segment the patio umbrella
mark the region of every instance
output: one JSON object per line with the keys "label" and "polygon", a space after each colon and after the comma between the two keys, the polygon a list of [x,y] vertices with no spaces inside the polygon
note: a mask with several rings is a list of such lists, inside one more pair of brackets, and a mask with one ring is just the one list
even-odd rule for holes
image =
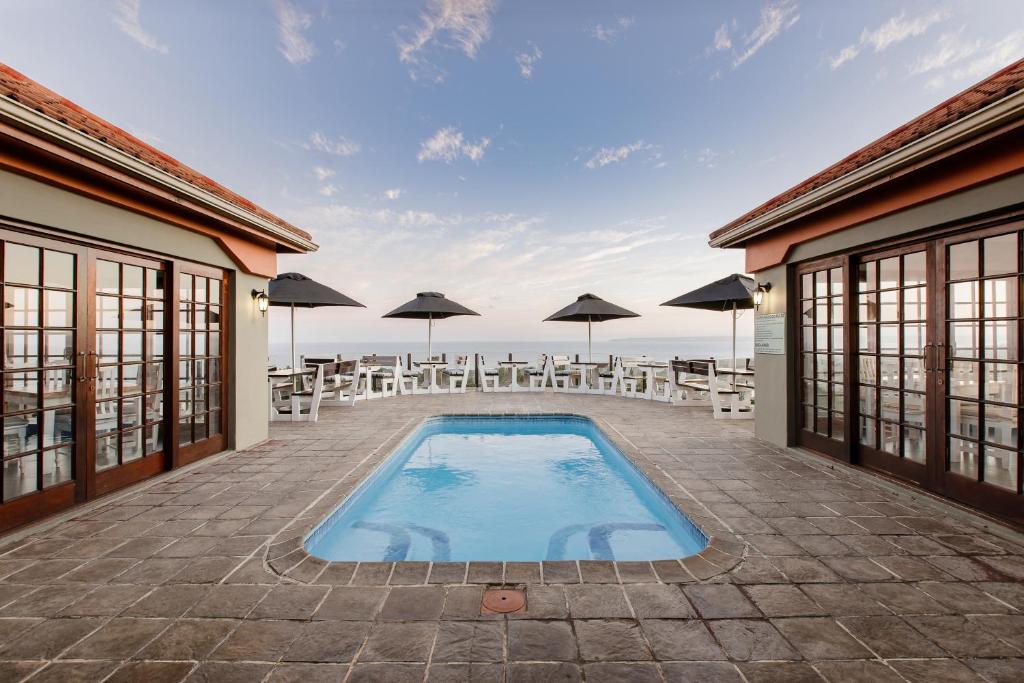
{"label": "patio umbrella", "polygon": [[342,306],[365,307],[364,305],[331,288],[317,282],[299,273],[290,272],[279,275],[270,281],[268,289],[269,304],[275,306],[287,306],[291,308],[291,363],[294,368],[297,363],[295,353],[295,307],[312,308],[327,306]]}
{"label": "patio umbrella", "polygon": [[389,318],[424,319],[428,320],[428,350],[427,359],[431,360],[432,346],[432,328],[434,320],[463,315],[469,315],[478,316],[479,314],[453,301],[446,298],[444,294],[436,292],[420,292],[415,298],[381,317]]}
{"label": "patio umbrella", "polygon": [[755,279],[739,274],[733,274],[661,304],[663,306],[684,307],[718,311],[732,311],[732,367],[736,368],[736,313],[738,309],[751,309],[755,307],[753,296],[758,288]]}
{"label": "patio umbrella", "polygon": [[586,322],[588,326],[588,361],[592,361],[592,339],[591,330],[593,322],[601,322],[614,319],[640,317],[638,314],[606,301],[595,295],[587,293],[578,297],[576,301],[548,317],[544,321]]}

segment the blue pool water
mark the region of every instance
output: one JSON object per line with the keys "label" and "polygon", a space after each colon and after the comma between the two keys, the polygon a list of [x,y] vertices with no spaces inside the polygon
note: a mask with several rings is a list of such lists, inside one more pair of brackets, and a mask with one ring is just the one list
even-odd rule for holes
{"label": "blue pool water", "polygon": [[526,416],[518,417],[443,417],[430,419],[409,436],[392,455],[307,537],[305,544],[309,553],[326,560],[347,561],[526,561],[586,559],[647,560],[677,558],[701,552],[708,542],[701,532],[658,491],[589,419],[567,416]]}

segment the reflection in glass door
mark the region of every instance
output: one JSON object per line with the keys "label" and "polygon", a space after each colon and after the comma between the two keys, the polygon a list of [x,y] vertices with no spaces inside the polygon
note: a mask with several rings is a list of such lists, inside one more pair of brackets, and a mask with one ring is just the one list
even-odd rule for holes
{"label": "reflection in glass door", "polygon": [[76,343],[75,333],[76,279],[77,254],[7,240],[1,243],[3,264],[3,423],[4,431],[1,504],[74,480],[75,427],[74,422]]}
{"label": "reflection in glass door", "polygon": [[163,408],[164,395],[165,273],[159,263],[127,262],[99,257],[94,260],[95,276],[95,376],[95,410],[94,459],[96,472],[103,472],[163,452],[164,413]]}
{"label": "reflection in glass door", "polygon": [[925,363],[927,340],[927,320],[926,253],[922,247],[919,251],[862,259],[858,269],[857,317],[858,321],[858,428],[862,459],[870,464],[922,481],[925,477],[927,413],[927,377]]}
{"label": "reflection in glass door", "polygon": [[943,370],[946,376],[945,409],[947,428],[945,470],[948,474],[946,482],[959,498],[984,498],[989,501],[1005,500],[1007,506],[1016,506],[1021,516],[1021,477],[1020,392],[1021,278],[1022,274],[1020,233],[1015,231],[970,239],[950,240],[943,245],[946,262],[946,348]]}
{"label": "reflection in glass door", "polygon": [[799,338],[800,354],[800,418],[799,442],[829,454],[836,454],[842,450],[845,439],[844,306],[844,268],[834,263],[818,264],[798,274],[799,300],[801,325]]}

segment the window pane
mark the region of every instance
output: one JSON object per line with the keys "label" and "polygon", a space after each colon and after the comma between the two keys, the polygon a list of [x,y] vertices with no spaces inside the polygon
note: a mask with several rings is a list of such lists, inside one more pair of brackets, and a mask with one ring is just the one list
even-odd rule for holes
{"label": "window pane", "polygon": [[4,246],[4,280],[9,283],[40,285],[39,261],[40,257],[38,248],[7,242]]}
{"label": "window pane", "polygon": [[96,403],[96,432],[98,435],[112,433],[118,431],[118,400],[102,401]]}
{"label": "window pane", "polygon": [[143,326],[143,309],[145,305],[144,301],[140,299],[123,299],[123,327],[127,329],[141,329]]}
{"label": "window pane", "polygon": [[923,359],[906,357],[903,361],[903,388],[909,390],[922,392],[926,391],[926,377]]}
{"label": "window pane", "polygon": [[[831,378],[832,382],[841,382],[845,380],[844,365],[844,356],[836,354],[831,356],[831,367],[832,371]],[[209,381],[214,381],[212,377]]]}
{"label": "window pane", "polygon": [[143,332],[124,332],[122,335],[123,339],[122,360],[126,362],[135,361],[141,361],[143,358],[142,354],[143,346]]}
{"label": "window pane", "polygon": [[143,389],[142,384],[142,364],[127,364],[122,366],[122,395],[129,395],[141,393]]}
{"label": "window pane", "polygon": [[978,476],[978,457],[979,445],[974,442],[953,437],[948,440],[948,470],[953,473],[961,475],[976,480]]}
{"label": "window pane", "polygon": [[861,444],[872,448],[876,448],[877,438],[877,422],[873,419],[865,417],[860,418],[859,440]]}
{"label": "window pane", "polygon": [[184,419],[179,421],[179,444],[182,445],[192,443],[192,426],[191,419]]}
{"label": "window pane", "polygon": [[903,457],[914,462],[925,463],[925,434],[924,430],[910,427],[902,427],[904,452]]}
{"label": "window pane", "polygon": [[162,270],[146,269],[146,296],[152,298],[163,299],[165,294],[164,289],[165,274]]}
{"label": "window pane", "polygon": [[894,455],[899,455],[899,448],[900,444],[899,437],[899,426],[891,423],[881,422],[881,428],[879,449],[887,453]]}
{"label": "window pane", "polygon": [[1018,272],[1018,258],[1019,250],[1017,242],[1017,233],[1011,233],[985,239],[983,245],[984,252],[983,265],[985,275],[995,275]]}
{"label": "window pane", "polygon": [[985,350],[984,357],[999,360],[1014,360],[1018,359],[1017,348],[1017,332],[1018,322],[1005,320],[1003,321],[991,321],[985,323]]}
{"label": "window pane", "polygon": [[830,287],[830,293],[833,295],[841,295],[843,292],[843,283],[842,268],[834,268],[829,271]]}
{"label": "window pane", "polygon": [[986,403],[984,409],[986,441],[1016,449],[1017,443],[1018,421],[1018,412],[1016,407],[1003,406],[991,403]]}
{"label": "window pane", "polygon": [[51,290],[46,290],[45,297],[44,327],[73,327],[75,319],[74,313],[75,297],[74,292],[67,292]]}
{"label": "window pane", "polygon": [[212,304],[219,304],[221,301],[221,291],[222,281],[213,279],[209,280],[209,302]]}
{"label": "window pane", "polygon": [[859,357],[860,370],[859,373],[860,382],[865,384],[878,385],[878,361],[876,357],[872,356],[863,355]]}
{"label": "window pane", "polygon": [[38,348],[39,337],[37,332],[31,331],[12,330],[8,329],[5,333],[5,368],[21,368],[38,367],[39,363]]}
{"label": "window pane", "polygon": [[858,339],[859,350],[863,352],[877,352],[878,345],[877,342],[877,330],[875,325],[860,325]]}
{"label": "window pane", "polygon": [[984,480],[990,484],[1013,491],[1017,491],[1018,469],[1018,452],[986,446],[984,450],[985,457],[984,472]]}
{"label": "window pane", "polygon": [[962,358],[976,358],[980,356],[980,325],[975,322],[957,322],[950,324],[949,338],[950,342],[950,356]]}
{"label": "window pane", "polygon": [[74,361],[74,332],[70,330],[53,331],[47,329],[44,334],[44,365],[50,366],[57,365],[71,365]]}
{"label": "window pane", "polygon": [[1016,277],[1009,278],[998,278],[984,281],[984,316],[991,318],[1014,317],[1019,315],[1018,295],[1019,283]]}
{"label": "window pane", "polygon": [[898,330],[899,326],[895,324],[888,324],[884,325],[880,325],[880,338],[879,349],[881,353],[895,354],[900,352]]}
{"label": "window pane", "polygon": [[989,362],[985,364],[985,396],[987,400],[1013,404],[1018,403],[1017,364],[1010,364]]}
{"label": "window pane", "polygon": [[926,295],[926,289],[923,287],[906,288],[903,292],[904,301],[903,308],[903,319],[911,321],[916,320],[924,320],[927,318]]}
{"label": "window pane", "polygon": [[164,354],[164,335],[161,333],[145,333],[145,348],[146,358],[152,360],[162,359]]}
{"label": "window pane", "polygon": [[904,286],[920,284],[924,284],[926,276],[926,260],[924,251],[903,255],[903,282]]}
{"label": "window pane", "polygon": [[120,292],[119,267],[117,263],[102,260],[98,260],[96,266],[96,283],[97,291],[107,293],[117,294]]}
{"label": "window pane", "polygon": [[101,471],[118,465],[118,457],[117,453],[119,440],[117,434],[114,433],[109,435],[101,437],[96,440],[96,470]]}
{"label": "window pane", "polygon": [[898,297],[899,291],[884,291],[879,293],[879,319],[884,322],[891,322],[899,320]]}
{"label": "window pane", "polygon": [[813,274],[809,273],[805,273],[802,277],[802,296],[805,298],[810,298],[813,294]]}
{"label": "window pane", "polygon": [[193,301],[193,276],[186,274],[181,274],[179,277],[179,300],[184,301]]}
{"label": "window pane", "polygon": [[160,421],[163,417],[163,395],[160,393],[147,394],[144,399],[145,403],[145,419],[147,422]]}
{"label": "window pane", "polygon": [[925,423],[925,395],[911,392],[903,392],[902,422],[911,425],[919,427],[924,427]]}
{"label": "window pane", "polygon": [[209,436],[212,437],[221,433],[221,412],[215,411],[210,413],[208,418],[209,430]]}
{"label": "window pane", "polygon": [[37,491],[38,455],[33,454],[25,457],[3,463],[4,500],[9,500]]}
{"label": "window pane", "polygon": [[819,271],[814,274],[815,287],[814,292],[814,297],[823,297],[828,295],[827,271]]}
{"label": "window pane", "polygon": [[979,363],[967,361],[952,361],[949,365],[948,393],[952,396],[975,398],[979,398]]}
{"label": "window pane", "polygon": [[952,280],[969,279],[978,277],[978,241],[972,241],[954,245],[949,248],[949,259],[948,278]]}
{"label": "window pane", "polygon": [[4,456],[36,450],[39,446],[39,413],[30,413],[16,416],[8,416],[3,419],[4,427],[4,441],[3,452]]}
{"label": "window pane", "polygon": [[862,415],[873,416],[876,414],[876,403],[877,391],[874,387],[866,386],[859,387],[859,410]]}
{"label": "window pane", "polygon": [[979,438],[979,404],[960,400],[949,399],[948,404],[948,414],[949,430],[951,434],[967,437],[975,439]]}
{"label": "window pane", "polygon": [[99,368],[96,383],[96,395],[98,399],[111,398],[118,396],[119,366],[113,365],[111,366],[104,366]]}
{"label": "window pane", "polygon": [[122,293],[127,296],[143,296],[143,269],[138,266],[124,264],[122,267]]}
{"label": "window pane", "polygon": [[140,429],[122,433],[122,446],[123,452],[122,456],[123,462],[127,462],[141,458],[144,454],[145,439],[144,436],[144,430]]}
{"label": "window pane", "polygon": [[880,288],[883,289],[898,287],[900,283],[899,274],[899,256],[879,260]]}
{"label": "window pane", "polygon": [[146,454],[156,453],[163,450],[164,432],[163,424],[155,424],[148,427],[144,430],[146,438],[145,450]]}
{"label": "window pane", "polygon": [[859,291],[871,291],[877,289],[877,266],[875,261],[870,261],[865,263],[860,264],[858,274]]}
{"label": "window pane", "polygon": [[924,344],[926,343],[926,327],[925,323],[909,323],[903,325],[903,353],[910,355],[923,355]]}
{"label": "window pane", "polygon": [[119,354],[120,349],[119,334],[116,332],[100,332],[96,334],[97,340],[97,352],[100,363],[118,362]]}
{"label": "window pane", "polygon": [[39,372],[17,372],[15,373],[5,373],[4,378],[3,409],[5,413],[20,412],[38,407]]}
{"label": "window pane", "polygon": [[949,298],[950,318],[980,318],[980,284],[976,280],[951,284]]}
{"label": "window pane", "polygon": [[72,480],[72,447],[64,446],[43,453],[43,462],[44,488],[67,481]]}
{"label": "window pane", "polygon": [[900,394],[898,390],[884,389],[880,389],[880,417],[887,420],[895,422],[900,419],[900,411],[899,402]]}
{"label": "window pane", "polygon": [[877,294],[871,293],[867,294],[861,294],[859,298],[859,307],[858,314],[861,322],[874,322],[878,320],[878,303]]}
{"label": "window pane", "polygon": [[73,441],[73,409],[68,407],[43,412],[44,438],[42,447],[46,447]]}
{"label": "window pane", "polygon": [[40,326],[40,313],[39,290],[35,289],[7,286],[4,293],[4,324],[10,326],[36,327]]}
{"label": "window pane", "polygon": [[107,329],[116,329],[120,327],[120,311],[119,313],[120,299],[117,297],[105,296],[96,296],[96,323],[97,327]]}
{"label": "window pane", "polygon": [[45,370],[43,374],[46,390],[43,397],[43,407],[52,407],[71,404],[73,400],[74,374],[71,368]]}

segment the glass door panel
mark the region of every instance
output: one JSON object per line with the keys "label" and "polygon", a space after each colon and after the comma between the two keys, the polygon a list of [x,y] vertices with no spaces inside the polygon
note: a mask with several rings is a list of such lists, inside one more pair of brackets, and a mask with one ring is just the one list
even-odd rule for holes
{"label": "glass door panel", "polygon": [[0,472],[0,504],[32,496],[75,479],[75,455],[78,436],[75,425],[76,396],[75,371],[78,362],[76,320],[78,254],[49,248],[40,239],[23,244],[13,237],[0,243],[2,274],[0,281],[4,306],[2,325],[3,344],[2,377],[4,439]]}
{"label": "glass door panel", "polygon": [[945,353],[939,356],[945,385],[940,408],[945,417],[945,456],[943,468],[951,494],[971,502],[979,500],[1009,508],[1024,509],[1021,497],[1021,421],[1020,350],[1022,325],[1021,296],[1022,286],[1021,233],[1003,229],[941,243],[946,272],[944,312]]}
{"label": "glass door panel", "polygon": [[834,454],[840,452],[845,438],[845,410],[844,305],[844,269],[841,264],[827,263],[804,269],[798,276],[800,330],[798,335],[800,384],[800,401],[798,440],[805,445]]}

